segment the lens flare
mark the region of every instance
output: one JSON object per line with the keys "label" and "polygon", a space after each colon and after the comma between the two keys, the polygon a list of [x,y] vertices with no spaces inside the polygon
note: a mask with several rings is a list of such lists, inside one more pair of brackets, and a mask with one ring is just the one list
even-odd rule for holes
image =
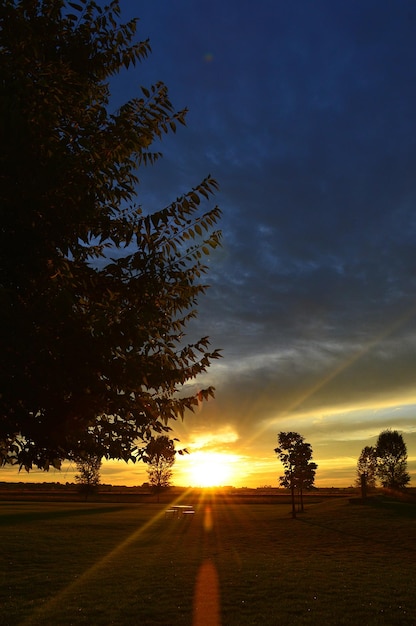
{"label": "lens flare", "polygon": [[187,470],[192,486],[197,487],[205,487],[224,486],[231,483],[233,475],[233,456],[224,453],[202,452],[191,453]]}

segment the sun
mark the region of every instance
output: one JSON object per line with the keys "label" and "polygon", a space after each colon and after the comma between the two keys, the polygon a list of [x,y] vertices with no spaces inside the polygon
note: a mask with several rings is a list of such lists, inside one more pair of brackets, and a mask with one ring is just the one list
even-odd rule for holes
{"label": "sun", "polygon": [[190,455],[187,471],[192,486],[199,487],[209,487],[229,485],[233,475],[232,460],[232,456],[224,453],[204,452],[195,452]]}

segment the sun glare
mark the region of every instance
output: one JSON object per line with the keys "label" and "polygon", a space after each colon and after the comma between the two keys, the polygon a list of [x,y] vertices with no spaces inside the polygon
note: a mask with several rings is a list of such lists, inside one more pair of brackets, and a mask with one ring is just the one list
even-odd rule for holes
{"label": "sun glare", "polygon": [[233,473],[231,455],[220,453],[197,452],[190,455],[189,464],[187,470],[190,482],[195,487],[207,487],[222,486],[231,484]]}

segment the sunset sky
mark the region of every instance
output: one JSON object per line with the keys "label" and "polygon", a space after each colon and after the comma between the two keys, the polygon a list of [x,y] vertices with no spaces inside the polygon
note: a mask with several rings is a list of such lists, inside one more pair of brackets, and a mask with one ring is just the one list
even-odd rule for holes
{"label": "sunset sky", "polygon": [[[197,0],[121,0],[124,19],[139,16],[139,39],[150,38],[153,54],[138,67],[113,81],[114,107],[138,93],[138,86],[164,80],[176,108],[188,107],[187,127],[162,141],[163,160],[141,174],[137,200],[147,212],[162,208],[210,174],[221,184],[214,201],[222,208],[223,248],[210,256],[209,291],[200,301],[198,318],[189,330],[189,339],[209,335],[213,348],[222,348],[223,356],[195,386],[214,384],[217,398],[175,426],[174,433],[192,453],[175,464],[175,484],[204,483],[204,474],[218,475],[216,482],[238,486],[276,485],[282,471],[274,453],[278,431],[298,431],[312,446],[318,468],[316,486],[348,486],[354,482],[357,459],[364,445],[374,445],[381,429],[399,429],[407,445],[413,487],[416,483],[416,4],[411,0],[292,0],[212,0],[208,3]],[[106,463],[101,478],[106,483],[136,485],[146,480],[144,464]],[[72,481],[72,469],[60,472],[20,474],[3,468],[0,480]]]}

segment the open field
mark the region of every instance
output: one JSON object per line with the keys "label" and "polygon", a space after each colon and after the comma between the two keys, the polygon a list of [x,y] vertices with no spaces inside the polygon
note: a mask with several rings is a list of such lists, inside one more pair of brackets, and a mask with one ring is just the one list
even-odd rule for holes
{"label": "open field", "polygon": [[128,504],[53,502],[4,502],[0,504],[1,570],[0,593],[0,624],[9,626],[68,625],[190,624],[229,625],[253,624],[290,625],[307,624],[416,625],[416,509],[411,504],[392,502],[378,496],[370,505],[350,504],[348,498],[316,499],[297,520],[291,520],[289,504],[245,504],[215,500],[208,496],[196,503],[197,513],[189,519],[167,519],[164,515],[165,504]]}

